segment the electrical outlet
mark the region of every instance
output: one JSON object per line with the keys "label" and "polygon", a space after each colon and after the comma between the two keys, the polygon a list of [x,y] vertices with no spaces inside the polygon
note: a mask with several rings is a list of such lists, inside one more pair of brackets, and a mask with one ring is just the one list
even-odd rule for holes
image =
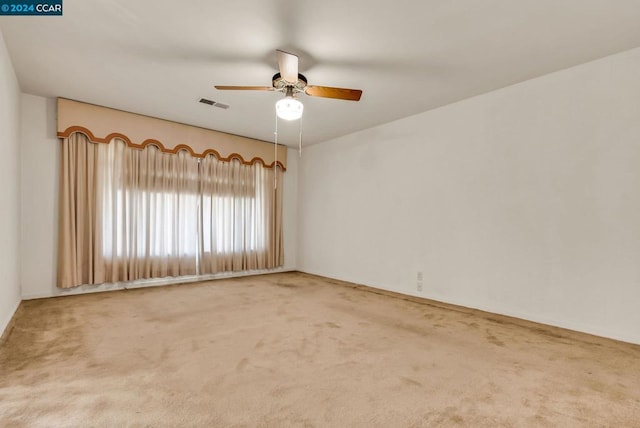
{"label": "electrical outlet", "polygon": [[423,272],[419,271],[417,273],[417,281],[422,281],[423,279]]}
{"label": "electrical outlet", "polygon": [[423,284],[422,282],[418,282],[417,285],[417,291],[421,292],[422,290],[423,292]]}

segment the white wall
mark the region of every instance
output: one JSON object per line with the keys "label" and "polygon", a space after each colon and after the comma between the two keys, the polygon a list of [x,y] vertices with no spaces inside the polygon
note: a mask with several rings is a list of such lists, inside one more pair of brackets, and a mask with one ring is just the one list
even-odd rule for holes
{"label": "white wall", "polygon": [[283,213],[284,265],[282,270],[289,271],[297,269],[298,239],[297,240],[298,226],[298,189],[299,159],[297,149],[288,148],[287,153],[287,170],[284,175]]}
{"label": "white wall", "polygon": [[[56,137],[56,100],[32,95],[22,94],[21,103],[21,178],[22,182],[21,203],[21,269],[22,297],[26,299],[70,294],[74,294],[123,288],[123,284],[108,284],[97,286],[83,286],[68,290],[61,290],[56,287],[58,197],[58,187],[60,155],[60,145]],[[283,202],[285,261],[284,267],[275,271],[292,270],[296,268],[297,242],[297,153],[289,149],[288,158],[288,168],[285,174]],[[139,284],[157,285],[175,281],[170,279],[141,282]]]}
{"label": "white wall", "polygon": [[55,295],[57,252],[58,190],[60,155],[60,144],[56,136],[56,100],[25,94],[21,94],[21,150],[20,154],[21,172],[21,238],[20,243],[22,296],[26,298],[33,297],[44,297]]}
{"label": "white wall", "polygon": [[20,188],[18,167],[19,161],[19,113],[20,103],[18,82],[1,31],[0,34],[0,184],[0,316],[0,336],[1,336],[20,302],[19,261],[19,192]]}
{"label": "white wall", "polygon": [[[381,126],[306,148],[300,165],[299,200],[299,268],[307,272],[620,339],[640,344],[640,85],[640,49],[635,49]],[[417,271],[424,272],[423,291],[417,292]]]}

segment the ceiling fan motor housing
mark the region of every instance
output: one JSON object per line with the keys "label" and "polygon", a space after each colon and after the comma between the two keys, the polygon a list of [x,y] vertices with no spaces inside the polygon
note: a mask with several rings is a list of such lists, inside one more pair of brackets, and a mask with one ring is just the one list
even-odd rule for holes
{"label": "ceiling fan motor housing", "polygon": [[291,87],[294,93],[303,92],[307,85],[307,80],[305,76],[301,74],[298,74],[298,81],[294,83],[289,82],[283,79],[280,73],[276,73],[272,79],[272,83],[273,87],[277,90],[284,90]]}

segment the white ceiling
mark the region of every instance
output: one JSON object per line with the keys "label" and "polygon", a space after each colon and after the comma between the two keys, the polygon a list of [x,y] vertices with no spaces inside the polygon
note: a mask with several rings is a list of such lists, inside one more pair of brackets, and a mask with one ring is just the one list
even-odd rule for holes
{"label": "white ceiling", "polygon": [[[245,1],[187,0],[168,2],[153,0],[64,0],[64,17],[0,17],[0,24],[23,92],[49,97],[64,97],[269,141],[274,141],[274,103],[283,95],[276,92],[235,92],[214,90],[213,85],[269,85],[277,67],[274,49],[278,48],[300,55],[300,70],[311,84],[363,89],[360,103],[304,96],[303,143],[315,143],[417,113],[587,61],[640,46],[640,0],[398,0],[394,1],[350,0],[249,0]],[[297,123],[280,123],[280,142],[297,146]],[[232,105],[226,111],[198,103],[201,97]]]}

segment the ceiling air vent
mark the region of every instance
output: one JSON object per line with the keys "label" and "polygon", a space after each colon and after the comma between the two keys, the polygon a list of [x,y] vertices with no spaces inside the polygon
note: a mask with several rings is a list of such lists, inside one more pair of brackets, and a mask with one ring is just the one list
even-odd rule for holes
{"label": "ceiling air vent", "polygon": [[215,101],[203,98],[202,98],[198,101],[201,103],[213,106],[224,109],[227,109],[231,106],[222,103],[216,102]]}

